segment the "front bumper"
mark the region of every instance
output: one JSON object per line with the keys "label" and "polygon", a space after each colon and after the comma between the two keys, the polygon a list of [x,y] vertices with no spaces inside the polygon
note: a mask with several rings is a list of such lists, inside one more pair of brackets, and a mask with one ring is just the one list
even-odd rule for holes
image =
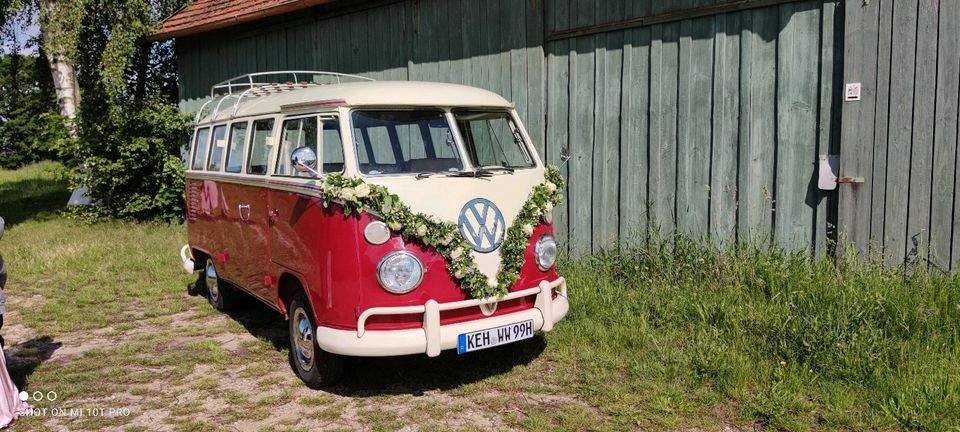
{"label": "front bumper", "polygon": [[[440,325],[440,312],[492,304],[490,300],[476,299],[440,304],[433,300],[427,301],[424,305],[412,306],[371,308],[363,312],[358,319],[357,330],[342,330],[318,326],[316,333],[319,347],[325,351],[343,355],[368,357],[391,356],[426,353],[430,357],[438,356],[442,350],[456,348],[459,334],[496,327],[532,319],[534,323],[534,330],[551,331],[554,323],[560,321],[567,313],[569,309],[565,279],[560,277],[552,282],[543,281],[537,287],[509,293],[502,301],[536,295],[534,308],[503,315],[446,325]],[[366,319],[375,315],[400,315],[405,314],[423,314],[423,327],[418,329],[388,330],[365,330]]]}

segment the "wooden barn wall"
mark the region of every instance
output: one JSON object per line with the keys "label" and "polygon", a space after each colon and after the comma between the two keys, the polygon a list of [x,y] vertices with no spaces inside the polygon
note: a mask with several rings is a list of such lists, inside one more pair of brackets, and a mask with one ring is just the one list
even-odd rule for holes
{"label": "wooden barn wall", "polygon": [[[547,41],[547,35],[562,30],[722,3],[716,0],[522,0],[407,0],[330,19],[304,14],[278,22],[181,39],[178,46],[184,111],[195,110],[213,82],[251,71],[286,69],[316,69],[365,74],[379,79],[428,80],[462,83],[490,89],[513,101],[546,161],[561,166],[568,181],[567,202],[557,210],[558,233],[574,251],[591,251],[620,242],[638,243],[651,228],[665,235],[677,231],[723,243],[734,241],[774,241],[786,247],[824,251],[833,197],[816,189],[817,154],[838,152],[844,14],[840,3],[829,1],[764,2],[770,6],[577,37]],[[573,157],[564,165],[559,158],[564,148]]]}
{"label": "wooden barn wall", "polygon": [[906,262],[928,262],[941,269],[956,269],[960,260],[960,212],[958,164],[958,105],[960,101],[960,0],[877,0],[846,9],[845,82],[862,82],[863,96],[859,102],[844,102],[841,175],[863,178],[865,182],[841,187],[839,224],[848,240],[865,252],[882,253],[888,264],[897,265]]}
{"label": "wooden barn wall", "polygon": [[[836,148],[840,129],[830,120],[840,112],[833,100],[839,88],[842,18],[836,2],[798,2],[549,42],[547,46],[547,129],[548,159],[555,164],[561,147],[568,146],[572,158],[563,170],[569,180],[568,207],[560,225],[571,246],[598,249],[619,239],[640,241],[649,230],[666,236],[676,231],[696,237],[711,238],[718,244],[735,240],[752,242],[772,240],[785,247],[824,251],[830,199],[816,187],[817,155]],[[670,11],[671,2],[573,0],[549,2],[547,29],[564,29],[631,17],[655,15]],[[687,0],[679,3],[684,8],[699,7],[713,2]]]}

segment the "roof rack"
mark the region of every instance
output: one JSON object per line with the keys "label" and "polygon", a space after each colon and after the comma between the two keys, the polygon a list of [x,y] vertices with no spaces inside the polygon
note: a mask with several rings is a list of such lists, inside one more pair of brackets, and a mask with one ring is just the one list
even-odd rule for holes
{"label": "roof rack", "polygon": [[[375,81],[371,78],[355,75],[323,71],[290,70],[288,71],[273,71],[244,74],[218,83],[211,87],[210,98],[197,112],[195,118],[195,123],[199,123],[209,105],[217,101],[212,113],[215,117],[220,111],[221,105],[232,97],[236,98],[231,116],[231,120],[235,116],[241,101],[247,97],[257,97],[321,85],[332,84],[333,78],[337,84],[343,83],[344,79],[368,81]],[[277,76],[285,76],[293,79],[282,83],[274,81],[264,81],[261,77],[275,77]],[[322,77],[331,78],[331,82],[319,82]],[[299,80],[308,76],[311,81]]]}

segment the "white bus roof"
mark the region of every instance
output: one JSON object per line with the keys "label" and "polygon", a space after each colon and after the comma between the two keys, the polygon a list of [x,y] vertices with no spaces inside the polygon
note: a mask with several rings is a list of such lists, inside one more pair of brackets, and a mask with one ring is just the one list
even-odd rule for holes
{"label": "white bus roof", "polygon": [[[488,90],[462,85],[443,83],[407,81],[365,81],[336,84],[308,85],[293,89],[297,84],[288,84],[283,90],[258,92],[258,95],[241,97],[236,93],[224,96],[223,103],[219,102],[219,97],[207,105],[208,109],[201,112],[203,117],[198,120],[198,124],[227,121],[233,118],[266,115],[290,111],[315,110],[327,107],[347,106],[351,107],[366,106],[412,106],[512,108],[512,104],[501,96]],[[274,88],[285,87],[280,85]]]}

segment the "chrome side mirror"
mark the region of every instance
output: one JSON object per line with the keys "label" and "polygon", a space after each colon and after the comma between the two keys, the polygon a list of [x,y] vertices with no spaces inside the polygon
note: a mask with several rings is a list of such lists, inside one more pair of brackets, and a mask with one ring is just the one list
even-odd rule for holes
{"label": "chrome side mirror", "polygon": [[560,155],[560,159],[562,163],[566,163],[567,161],[571,159],[568,146],[564,146],[561,148]]}
{"label": "chrome side mirror", "polygon": [[291,162],[294,168],[300,173],[317,175],[316,166],[317,168],[317,156],[315,151],[309,147],[301,147],[294,150],[291,156]]}
{"label": "chrome side mirror", "polygon": [[0,218],[0,238],[2,238],[4,233],[5,227],[5,222],[3,218],[1,216]]}

